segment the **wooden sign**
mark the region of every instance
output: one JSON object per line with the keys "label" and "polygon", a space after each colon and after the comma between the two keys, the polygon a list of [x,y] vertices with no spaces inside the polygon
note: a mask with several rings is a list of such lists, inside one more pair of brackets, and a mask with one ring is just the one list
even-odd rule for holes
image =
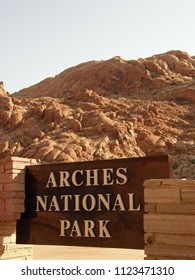
{"label": "wooden sign", "polygon": [[144,209],[143,182],[145,179],[169,178],[170,174],[170,160],[169,156],[159,156],[157,157],[131,158],[86,162],[62,163],[28,166],[26,172],[26,191],[25,212],[17,225],[17,243],[80,246],[91,246],[121,248],[144,249],[143,217]]}

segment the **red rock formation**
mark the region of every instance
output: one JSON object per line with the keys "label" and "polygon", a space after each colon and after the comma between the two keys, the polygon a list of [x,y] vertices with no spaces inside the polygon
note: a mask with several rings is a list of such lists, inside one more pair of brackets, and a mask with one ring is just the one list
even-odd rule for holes
{"label": "red rock formation", "polygon": [[175,177],[183,178],[195,178],[195,59],[184,52],[178,51],[171,51],[167,53],[156,55],[152,57],[130,61],[126,61],[119,57],[104,61],[95,61],[84,63],[66,70],[53,78],[49,78],[37,84],[12,95],[7,94],[1,82],[0,86],[0,158],[9,155],[37,158],[46,162],[59,161],[78,161],[166,154],[171,154],[173,158],[173,169]]}

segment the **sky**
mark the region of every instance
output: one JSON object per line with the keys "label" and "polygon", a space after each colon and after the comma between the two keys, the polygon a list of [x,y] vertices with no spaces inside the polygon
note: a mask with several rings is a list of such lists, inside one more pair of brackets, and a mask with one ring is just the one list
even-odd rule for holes
{"label": "sky", "polygon": [[129,60],[147,57],[172,50],[181,50],[187,52],[191,55],[195,55],[195,0],[149,0],[0,0],[0,81],[3,81],[8,92],[12,93],[35,84],[48,77],[53,77],[68,68],[87,61],[94,60],[106,60],[116,56],[121,56],[124,60]]}

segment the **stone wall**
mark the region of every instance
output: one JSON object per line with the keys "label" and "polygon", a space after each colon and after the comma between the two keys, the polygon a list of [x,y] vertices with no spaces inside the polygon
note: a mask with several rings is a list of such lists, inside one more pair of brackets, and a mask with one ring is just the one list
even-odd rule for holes
{"label": "stone wall", "polygon": [[[195,259],[195,180],[161,179],[153,179],[144,181],[145,212],[144,217],[145,245],[145,259]],[[36,160],[16,157],[12,157],[0,160],[0,260],[10,259],[27,260],[33,258],[33,253],[32,246],[20,245],[16,245],[16,223],[24,209],[25,189],[25,166],[32,164],[37,164]]]}
{"label": "stone wall", "polygon": [[36,164],[36,160],[14,157],[4,159],[0,160],[0,259],[32,259],[32,246],[22,245],[16,245],[16,223],[19,218],[20,220],[20,215],[24,210],[25,188],[25,166],[32,164]]}
{"label": "stone wall", "polygon": [[144,220],[145,242],[145,249],[146,259],[195,259],[195,180],[185,180],[165,179],[159,180],[148,180],[144,182],[145,210]]}

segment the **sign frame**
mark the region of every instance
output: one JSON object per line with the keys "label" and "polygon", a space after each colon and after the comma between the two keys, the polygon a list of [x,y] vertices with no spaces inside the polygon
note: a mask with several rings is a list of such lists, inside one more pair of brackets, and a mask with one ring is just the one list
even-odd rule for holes
{"label": "sign frame", "polygon": [[26,193],[25,206],[25,213],[21,214],[21,218],[17,223],[17,244],[23,244],[58,245],[120,248],[143,249],[144,245],[143,214],[144,216],[144,192],[143,181],[149,179],[158,179],[171,177],[171,160],[170,156],[152,156],[154,157],[126,158],[85,162],[58,163],[33,165],[26,167],[25,189]]}

